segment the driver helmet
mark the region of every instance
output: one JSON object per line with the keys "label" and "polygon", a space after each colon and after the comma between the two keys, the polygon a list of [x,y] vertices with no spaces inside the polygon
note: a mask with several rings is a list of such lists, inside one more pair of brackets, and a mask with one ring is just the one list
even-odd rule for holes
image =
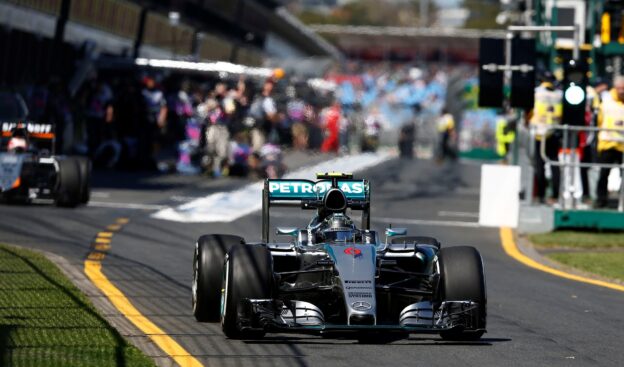
{"label": "driver helmet", "polygon": [[24,128],[21,124],[17,127],[12,130],[12,135],[9,141],[8,140],[7,150],[11,152],[23,152],[28,149],[27,134],[26,128]]}
{"label": "driver helmet", "polygon": [[343,213],[334,213],[326,218],[321,229],[321,236],[324,241],[329,242],[345,242],[354,240],[355,231],[355,227],[351,219]]}

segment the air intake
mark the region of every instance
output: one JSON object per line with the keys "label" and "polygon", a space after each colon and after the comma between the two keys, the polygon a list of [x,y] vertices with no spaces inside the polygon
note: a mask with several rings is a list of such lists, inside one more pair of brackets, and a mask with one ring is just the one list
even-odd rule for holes
{"label": "air intake", "polygon": [[336,188],[332,188],[327,191],[324,198],[324,206],[326,210],[333,212],[341,212],[345,210],[347,205],[347,200],[344,194],[341,190]]}
{"label": "air intake", "polygon": [[373,315],[369,314],[354,314],[350,316],[349,321],[349,325],[374,325],[375,323],[375,319]]}

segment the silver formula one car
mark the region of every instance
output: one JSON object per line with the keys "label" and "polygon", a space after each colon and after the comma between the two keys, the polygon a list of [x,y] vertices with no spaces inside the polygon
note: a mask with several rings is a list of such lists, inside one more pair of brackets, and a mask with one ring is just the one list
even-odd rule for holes
{"label": "silver formula one car", "polygon": [[[399,336],[411,333],[439,333],[445,340],[477,340],[484,334],[486,325],[486,292],[482,258],[475,248],[466,246],[442,248],[436,239],[428,237],[407,237],[405,229],[390,228],[386,230],[386,240],[381,242],[376,231],[370,229],[370,188],[367,180],[357,180],[346,174],[323,174],[317,176],[318,182],[303,180],[266,180],[263,192],[262,243],[247,243],[243,238],[233,235],[213,234],[201,236],[196,245],[193,264],[194,272],[192,291],[194,315],[199,322],[220,321],[225,335],[230,338],[259,338],[270,332],[286,332],[320,334],[340,332],[352,332],[359,336],[379,332],[399,332]],[[317,211],[305,228],[277,228],[277,234],[291,238],[281,243],[269,243],[269,219],[272,206],[294,206]],[[362,228],[358,229],[346,212],[362,210]]]}

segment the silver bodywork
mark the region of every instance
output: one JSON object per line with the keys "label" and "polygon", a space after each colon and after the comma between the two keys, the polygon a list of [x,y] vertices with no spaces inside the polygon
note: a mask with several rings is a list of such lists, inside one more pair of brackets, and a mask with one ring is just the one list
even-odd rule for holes
{"label": "silver bodywork", "polygon": [[[481,331],[479,304],[468,300],[440,300],[440,265],[438,255],[440,247],[436,240],[420,242],[415,237],[403,243],[381,242],[376,231],[370,230],[369,206],[370,202],[368,181],[333,179],[332,190],[350,183],[351,195],[345,194],[343,202],[328,203],[329,192],[323,199],[299,188],[309,187],[311,193],[318,183],[298,180],[266,180],[263,195],[263,241],[260,245],[267,247],[272,256],[275,285],[273,299],[243,299],[239,311],[240,330],[288,331],[310,333],[329,331],[359,331],[364,330],[435,333],[456,328]],[[269,207],[274,206],[294,206],[285,200],[296,201],[304,209],[316,209],[317,213],[305,228],[277,228],[277,235],[290,236],[290,241],[276,243],[268,241]],[[362,211],[363,229],[357,229],[346,215],[346,208]],[[395,228],[386,231],[386,239],[406,235],[406,230]]]}
{"label": "silver bodywork", "polygon": [[346,243],[326,243],[302,245],[298,241],[299,233],[293,230],[293,240],[289,243],[272,243],[266,244],[274,259],[313,256],[318,258],[318,263],[330,265],[335,275],[336,283],[332,286],[339,289],[342,294],[342,305],[346,312],[344,324],[329,323],[322,309],[313,303],[281,296],[277,299],[247,300],[248,324],[243,326],[251,329],[258,328],[280,331],[292,330],[299,332],[326,330],[360,330],[364,329],[418,332],[438,332],[458,327],[470,327],[476,315],[477,304],[470,301],[453,301],[435,302],[433,292],[406,288],[405,292],[416,296],[419,300],[409,304],[399,312],[396,324],[378,323],[378,297],[383,297],[386,291],[396,290],[396,286],[377,283],[381,264],[392,264],[399,259],[412,259],[426,264],[422,267],[428,274],[420,274],[436,285],[439,278],[439,268],[437,264],[437,249],[430,244]]}

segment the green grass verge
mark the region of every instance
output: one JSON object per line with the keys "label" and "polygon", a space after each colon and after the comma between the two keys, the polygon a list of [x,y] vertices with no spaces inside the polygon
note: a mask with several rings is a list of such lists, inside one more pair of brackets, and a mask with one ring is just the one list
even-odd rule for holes
{"label": "green grass verge", "polygon": [[613,252],[609,253],[591,252],[571,252],[567,253],[563,252],[561,253],[551,253],[545,256],[553,260],[566,265],[572,267],[596,274],[612,279],[616,279],[620,281],[624,281],[624,252]]}
{"label": "green grass verge", "polygon": [[601,233],[574,231],[557,231],[550,233],[529,235],[530,240],[537,248],[580,248],[585,249],[624,248],[624,233]]}
{"label": "green grass verge", "polygon": [[61,272],[56,266],[39,253],[0,244],[0,366],[57,366],[61,367],[78,366],[92,367],[107,366],[154,366],[154,362],[135,347],[131,345],[103,318],[89,301]]}

